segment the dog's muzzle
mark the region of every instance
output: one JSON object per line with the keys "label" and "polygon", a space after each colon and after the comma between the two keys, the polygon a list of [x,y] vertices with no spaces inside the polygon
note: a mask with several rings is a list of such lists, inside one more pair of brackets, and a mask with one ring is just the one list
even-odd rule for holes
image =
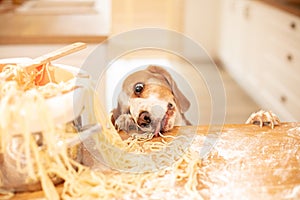
{"label": "dog's muzzle", "polygon": [[173,124],[174,124],[171,119],[171,122],[170,120],[173,116],[174,112],[174,108],[173,104],[169,103],[166,108],[156,105],[152,106],[150,111],[141,111],[138,116],[137,123],[141,130],[146,132],[150,132],[154,133],[155,136],[157,136],[159,132],[165,132],[173,128]]}

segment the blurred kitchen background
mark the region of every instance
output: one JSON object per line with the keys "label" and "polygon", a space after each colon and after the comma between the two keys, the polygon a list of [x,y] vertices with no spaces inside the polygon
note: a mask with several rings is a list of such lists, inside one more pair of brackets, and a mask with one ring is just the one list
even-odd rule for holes
{"label": "blurred kitchen background", "polygon": [[[190,51],[192,59],[203,66],[203,70],[210,70],[216,64],[222,77],[227,98],[225,123],[244,123],[251,113],[261,108],[271,110],[279,116],[282,121],[300,121],[300,115],[300,5],[300,0],[0,0],[0,58],[23,57],[29,57],[34,58],[70,43],[79,41],[88,43],[88,48],[79,52],[60,59],[55,62],[80,67],[91,52],[103,41],[120,33],[139,28],[154,27],[173,30],[182,33],[196,42],[204,48],[210,57],[195,55]],[[122,75],[118,67],[125,66],[144,65],[148,63],[159,64],[176,68],[181,68],[183,75],[190,69],[191,65],[176,56],[161,52],[146,51],[123,57],[114,63],[116,69],[110,72],[114,79],[107,78],[104,83],[107,91]],[[204,82],[197,82],[191,83],[202,92],[198,95],[201,99],[200,111],[202,124],[209,123],[212,108],[209,93]],[[114,106],[111,93],[105,100],[109,108]],[[188,116],[192,117],[196,113],[191,112]],[[124,41],[123,45],[132,41]]]}

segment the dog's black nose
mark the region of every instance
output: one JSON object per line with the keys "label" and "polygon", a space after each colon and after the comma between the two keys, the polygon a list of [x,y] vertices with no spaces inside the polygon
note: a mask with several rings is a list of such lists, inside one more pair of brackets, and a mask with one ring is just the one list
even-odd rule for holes
{"label": "dog's black nose", "polygon": [[149,126],[151,122],[150,113],[146,111],[144,111],[140,113],[138,120],[138,122],[137,122],[139,126],[144,127],[145,127]]}

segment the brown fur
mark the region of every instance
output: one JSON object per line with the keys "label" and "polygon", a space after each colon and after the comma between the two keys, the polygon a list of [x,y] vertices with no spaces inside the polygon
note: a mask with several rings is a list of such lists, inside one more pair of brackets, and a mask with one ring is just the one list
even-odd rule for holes
{"label": "brown fur", "polygon": [[[134,129],[141,129],[141,127],[136,127],[137,123],[145,120],[138,118],[138,115],[145,110],[149,111],[149,116],[151,117],[155,115],[151,109],[142,107],[136,111],[135,108],[147,101],[151,103],[151,98],[154,98],[162,108],[166,114],[160,120],[165,123],[165,127],[160,128],[162,131],[171,129],[174,125],[172,117],[176,114],[176,125],[190,125],[190,122],[185,118],[184,114],[190,106],[190,102],[188,100],[178,88],[175,82],[167,71],[160,67],[154,66],[150,66],[144,70],[138,71],[128,76],[123,83],[122,90],[118,98],[118,106],[112,112],[112,121],[117,128],[126,131],[130,130],[130,127]],[[136,83],[144,83],[144,90],[138,95],[134,93],[134,87]],[[148,107],[147,102],[144,106]],[[128,105],[130,101],[132,105]],[[152,126],[156,126],[158,122]],[[152,130],[155,128],[151,126]],[[172,104],[172,107],[168,106]],[[157,119],[153,119],[153,121]]]}

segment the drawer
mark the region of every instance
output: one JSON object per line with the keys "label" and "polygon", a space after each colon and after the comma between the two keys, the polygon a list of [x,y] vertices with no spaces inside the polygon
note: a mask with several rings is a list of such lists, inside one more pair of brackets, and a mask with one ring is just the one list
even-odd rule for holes
{"label": "drawer", "polygon": [[299,100],[300,98],[300,92],[299,88],[300,84],[300,52],[296,49],[292,49],[291,47],[285,48],[284,44],[277,43],[273,42],[274,43],[270,44],[270,49],[265,54],[265,67],[268,67],[269,70],[268,74],[272,75],[275,79],[298,96]]}
{"label": "drawer", "polygon": [[273,35],[274,33],[283,35],[288,38],[289,38],[295,42],[295,43],[300,44],[300,18],[296,16],[278,9],[269,5],[264,4],[260,2],[254,2],[257,4],[255,8],[251,12],[251,17],[256,21],[260,23],[261,27],[265,33],[269,36]]}
{"label": "drawer", "polygon": [[290,90],[300,99],[300,92],[299,88],[300,84],[300,48],[296,48],[288,43],[284,38],[280,39],[275,35],[268,37],[257,37],[256,41],[257,45],[257,49],[256,49],[252,56],[253,59],[249,61],[249,66],[251,69],[251,76],[259,82],[263,81],[266,74],[271,76],[275,81],[279,82],[286,88]]}
{"label": "drawer", "polygon": [[[276,58],[271,54],[270,53],[268,60],[265,58],[258,60],[258,67],[254,70],[253,68],[253,71],[251,75],[254,80],[256,80],[257,83],[261,85],[266,84],[266,82],[269,82],[275,85],[272,87],[278,87],[278,85],[286,91],[288,91],[288,93],[292,93],[295,98],[298,99],[300,105],[300,92],[299,88],[300,84],[300,74],[296,73],[292,74],[289,70],[285,69],[284,66],[277,62]],[[272,61],[267,61],[270,60]]]}
{"label": "drawer", "polygon": [[[283,73],[282,75],[276,71],[262,71],[256,75],[252,75],[248,78],[249,86],[244,88],[250,90],[256,95],[260,93],[264,94],[263,96],[269,98],[258,99],[259,102],[267,101],[266,105],[275,105],[281,109],[280,111],[284,110],[293,115],[295,119],[300,120],[300,93],[299,91],[300,79],[296,80],[291,80],[287,75]],[[263,98],[262,96],[258,98]],[[253,98],[257,99],[256,97]]]}
{"label": "drawer", "polygon": [[300,119],[300,106],[299,97],[297,97],[294,93],[279,82],[273,79],[275,78],[270,74],[265,74],[262,85],[260,85],[260,90],[261,94],[263,91],[264,95],[262,96],[268,97],[269,103],[278,106],[273,109],[276,110],[285,110],[292,115],[295,120],[299,121]]}
{"label": "drawer", "polygon": [[300,120],[300,92],[299,88],[300,84],[300,18],[296,16],[292,15],[258,1],[250,1],[230,0],[231,4],[227,4],[227,18],[221,18],[228,23],[223,25],[222,30],[226,27],[227,42],[221,40],[221,47],[227,47],[222,49],[224,55],[227,55],[226,59],[227,68],[244,89],[264,108],[272,110],[282,116],[283,120]]}
{"label": "drawer", "polygon": [[266,45],[270,48],[266,49],[268,50],[268,54],[272,54],[280,64],[284,66],[287,70],[291,70],[293,74],[294,73],[300,73],[300,43],[298,44],[293,44],[293,42],[283,37],[281,37],[273,35],[266,39],[267,44]]}

